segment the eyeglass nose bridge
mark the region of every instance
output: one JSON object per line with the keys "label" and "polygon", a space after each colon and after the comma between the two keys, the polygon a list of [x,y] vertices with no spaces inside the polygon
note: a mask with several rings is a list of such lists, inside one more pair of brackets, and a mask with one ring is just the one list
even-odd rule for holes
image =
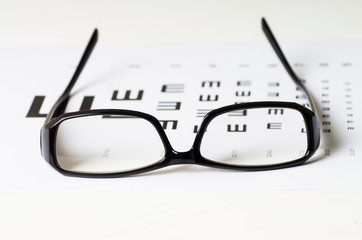
{"label": "eyeglass nose bridge", "polygon": [[193,148],[189,150],[184,152],[180,152],[173,150],[172,151],[169,162],[169,165],[188,164],[196,164],[196,159],[194,150]]}

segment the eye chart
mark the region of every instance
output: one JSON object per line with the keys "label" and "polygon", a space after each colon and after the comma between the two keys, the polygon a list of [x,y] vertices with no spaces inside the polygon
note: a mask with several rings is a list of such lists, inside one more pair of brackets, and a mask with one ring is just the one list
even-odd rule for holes
{"label": "eye chart", "polygon": [[[82,179],[63,176],[48,165],[40,155],[39,142],[39,132],[47,112],[66,86],[83,51],[82,47],[71,47],[2,50],[1,64],[5,67],[0,74],[2,82],[9,82],[7,91],[1,96],[1,105],[9,117],[1,127],[3,133],[2,144],[7,150],[1,160],[6,167],[1,176],[2,180],[12,179],[7,186],[2,186],[3,190],[23,190],[27,189],[48,190],[76,190],[93,189],[106,190],[200,189],[311,189],[360,188],[362,180],[361,135],[360,125],[361,121],[360,94],[362,71],[362,59],[357,52],[362,51],[361,43],[310,43],[280,44],[298,77],[302,80],[316,102],[320,119],[321,143],[319,150],[306,164],[298,167],[272,171],[252,172],[229,171],[188,165],[174,166],[131,178],[111,179]],[[96,46],[74,89],[66,111],[73,111],[103,108],[137,110],[153,115],[160,121],[174,149],[178,151],[186,151],[190,149],[202,119],[212,109],[241,102],[264,101],[282,101],[295,102],[308,106],[306,100],[286,72],[266,40],[264,43],[203,44],[123,46]],[[263,119],[268,126],[266,130],[283,130],[280,123]],[[243,126],[229,124],[228,132],[243,131]],[[268,114],[283,117],[281,112],[272,111]],[[19,133],[13,134],[18,127]]]}

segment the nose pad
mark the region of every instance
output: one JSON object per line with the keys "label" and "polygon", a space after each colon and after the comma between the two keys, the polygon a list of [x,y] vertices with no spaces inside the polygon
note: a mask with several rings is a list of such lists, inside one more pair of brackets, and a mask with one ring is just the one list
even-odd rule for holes
{"label": "nose pad", "polygon": [[195,155],[193,149],[188,150],[190,151],[182,152],[178,152],[174,150],[173,151],[172,155],[172,160],[170,160],[170,164],[172,165],[181,164],[194,164],[196,163],[195,159]]}

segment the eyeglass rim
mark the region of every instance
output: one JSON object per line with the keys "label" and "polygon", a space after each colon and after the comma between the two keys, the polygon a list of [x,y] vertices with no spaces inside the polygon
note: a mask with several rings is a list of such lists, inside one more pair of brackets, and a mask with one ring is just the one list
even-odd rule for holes
{"label": "eyeglass rim", "polygon": [[[63,174],[71,176],[98,177],[122,177],[146,172],[177,164],[195,164],[210,167],[234,170],[257,171],[278,169],[300,165],[307,161],[315,152],[318,148],[319,144],[319,133],[316,114],[307,108],[296,103],[292,102],[264,101],[253,102],[234,104],[215,109],[209,112],[204,118],[194,139],[193,145],[189,151],[185,152],[177,152],[172,146],[165,132],[158,119],[151,115],[143,112],[121,109],[99,109],[75,112],[66,113],[54,119],[44,126],[41,133],[43,140],[47,138],[47,141],[43,141],[41,145],[43,156],[53,167]],[[78,118],[98,115],[120,115],[141,118],[151,123],[159,135],[165,149],[165,157],[158,162],[151,165],[128,171],[122,171],[107,173],[86,173],[67,170],[61,167],[57,160],[56,153],[56,141],[58,129],[61,123],[70,119]],[[307,148],[306,155],[298,159],[288,162],[270,165],[252,166],[239,166],[216,162],[203,156],[200,151],[201,143],[208,126],[213,119],[222,114],[238,110],[256,109],[258,108],[286,108],[296,110],[301,113],[305,121],[307,137]],[[186,158],[178,159],[182,154]]]}

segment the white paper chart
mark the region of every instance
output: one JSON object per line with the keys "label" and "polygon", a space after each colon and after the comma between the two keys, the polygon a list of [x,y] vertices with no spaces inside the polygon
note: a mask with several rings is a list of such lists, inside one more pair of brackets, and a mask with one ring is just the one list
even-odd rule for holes
{"label": "white paper chart", "polygon": [[[250,189],[360,189],[362,185],[361,104],[362,70],[362,43],[300,43],[296,44],[280,44],[297,75],[301,78],[316,101],[321,127],[321,145],[314,157],[303,166],[272,171],[250,172],[229,171],[188,165],[175,166],[129,178],[113,179],[93,179],[66,177],[57,172],[41,158],[39,146],[39,132],[47,112],[66,86],[83,51],[82,47],[64,47],[0,49],[1,77],[3,93],[0,97],[4,116],[1,126],[1,144],[3,148],[0,191],[25,191],[30,190],[51,191],[114,190],[217,189],[221,190]],[[74,89],[72,98],[67,107],[67,111],[104,108],[138,110],[154,115],[161,123],[174,149],[182,152],[190,149],[199,126],[206,113],[216,108],[240,102],[263,101],[286,101],[306,104],[305,100],[284,69],[270,46],[266,43],[205,44],[97,46]]]}

